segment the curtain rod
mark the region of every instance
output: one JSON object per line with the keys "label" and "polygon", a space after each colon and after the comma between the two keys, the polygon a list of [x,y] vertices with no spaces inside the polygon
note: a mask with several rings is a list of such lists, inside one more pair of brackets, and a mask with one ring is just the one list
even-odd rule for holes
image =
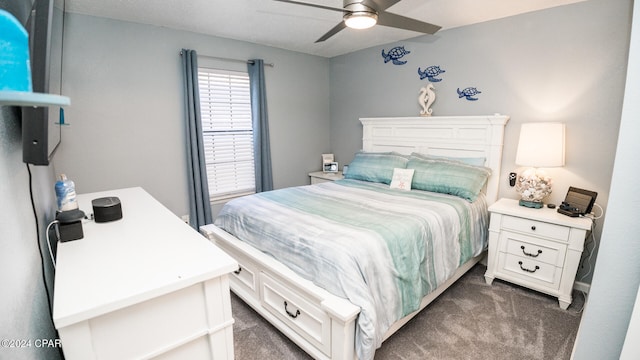
{"label": "curtain rod", "polygon": [[[213,59],[225,61],[236,62],[240,62],[245,63],[252,64],[255,63],[251,60],[245,60],[229,58],[212,56],[208,55],[204,55],[198,54],[199,57],[203,57]],[[265,61],[264,66],[274,67],[275,65],[272,63],[266,63]],[[183,51],[180,51],[180,55],[182,55]]]}

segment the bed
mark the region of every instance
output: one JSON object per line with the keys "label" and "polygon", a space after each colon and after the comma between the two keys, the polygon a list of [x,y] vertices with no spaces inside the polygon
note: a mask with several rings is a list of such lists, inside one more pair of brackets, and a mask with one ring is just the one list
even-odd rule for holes
{"label": "bed", "polygon": [[[508,115],[414,118],[363,118],[363,151],[356,154],[345,180],[273,191],[245,197],[229,202],[212,224],[201,227],[201,232],[236,259],[240,266],[231,278],[231,289],[242,299],[315,359],[372,359],[376,348],[480,260],[485,251],[488,222],[487,206],[497,201],[504,130]],[[411,170],[410,191],[406,191],[406,168]],[[448,180],[461,174],[462,184]],[[449,178],[432,177],[434,171]]]}

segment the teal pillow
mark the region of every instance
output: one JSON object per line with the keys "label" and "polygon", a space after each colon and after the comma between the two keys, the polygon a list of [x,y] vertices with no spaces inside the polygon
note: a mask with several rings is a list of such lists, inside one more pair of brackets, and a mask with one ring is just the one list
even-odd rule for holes
{"label": "teal pillow", "polygon": [[442,156],[430,155],[418,153],[413,153],[410,155],[425,159],[442,159],[460,162],[470,165],[477,166],[484,166],[486,159],[485,157],[464,157]]}
{"label": "teal pillow", "polygon": [[422,190],[448,194],[460,197],[472,202],[476,200],[491,173],[491,169],[484,167],[465,164],[460,162],[443,159],[429,159],[411,155],[407,167],[409,169],[415,169],[412,184],[412,188]]}
{"label": "teal pillow", "polygon": [[393,172],[395,168],[406,168],[408,160],[406,156],[393,152],[378,153],[370,152],[357,152],[353,160],[348,166],[348,171],[345,175],[345,179],[351,179],[390,184],[393,176]]}

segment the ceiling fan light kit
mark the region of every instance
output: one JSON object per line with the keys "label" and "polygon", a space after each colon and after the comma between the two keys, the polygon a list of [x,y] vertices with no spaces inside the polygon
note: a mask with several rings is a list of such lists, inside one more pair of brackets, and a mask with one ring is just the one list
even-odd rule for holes
{"label": "ceiling fan light kit", "polygon": [[366,29],[374,26],[377,22],[378,18],[377,14],[369,12],[354,12],[343,15],[344,21],[346,26],[350,28],[357,29]]}

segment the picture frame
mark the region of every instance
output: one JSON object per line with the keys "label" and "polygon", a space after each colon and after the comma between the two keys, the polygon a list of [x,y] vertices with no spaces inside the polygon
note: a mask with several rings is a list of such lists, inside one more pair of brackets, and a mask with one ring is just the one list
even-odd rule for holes
{"label": "picture frame", "polygon": [[336,162],[328,162],[323,164],[323,172],[328,173],[337,173],[338,171],[338,163]]}

